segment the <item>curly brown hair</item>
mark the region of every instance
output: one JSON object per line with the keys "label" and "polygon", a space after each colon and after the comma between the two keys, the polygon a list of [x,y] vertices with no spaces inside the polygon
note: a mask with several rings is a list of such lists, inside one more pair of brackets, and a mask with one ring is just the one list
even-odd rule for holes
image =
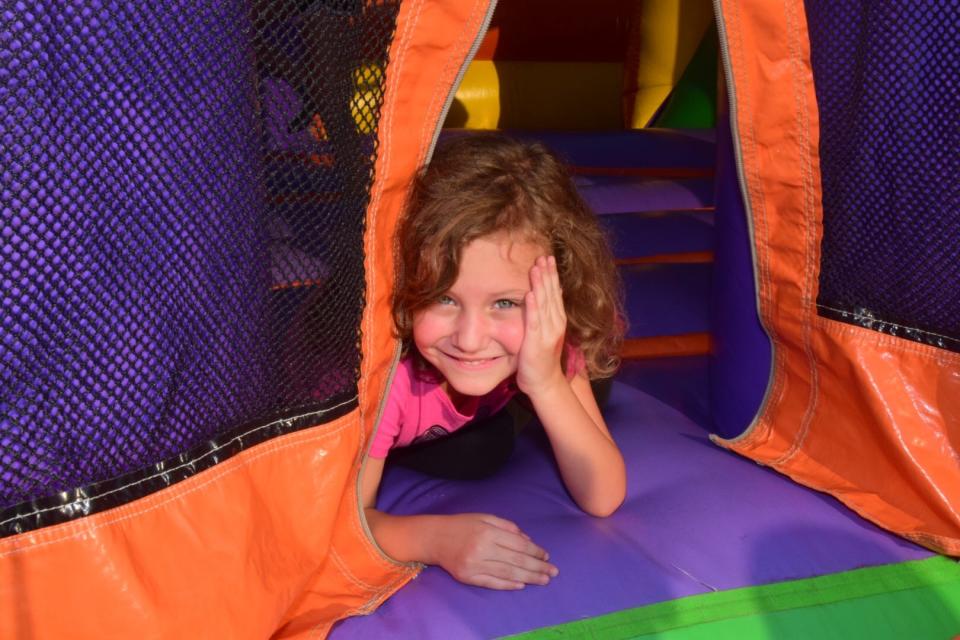
{"label": "curly brown hair", "polygon": [[610,377],[619,365],[619,353],[625,328],[622,285],[606,239],[595,215],[578,194],[566,166],[541,144],[521,142],[498,134],[460,136],[439,147],[430,163],[418,173],[396,235],[397,271],[392,307],[397,334],[406,347],[411,343],[414,314],[432,304],[456,282],[463,248],[474,240],[503,232],[549,247],[557,261],[567,319],[567,342],[583,351],[590,378]]}

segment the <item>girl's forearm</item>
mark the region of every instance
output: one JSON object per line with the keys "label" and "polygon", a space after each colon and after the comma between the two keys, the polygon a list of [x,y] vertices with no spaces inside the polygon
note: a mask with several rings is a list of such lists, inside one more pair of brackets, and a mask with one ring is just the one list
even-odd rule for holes
{"label": "girl's forearm", "polygon": [[435,546],[432,542],[433,534],[441,524],[436,520],[443,516],[421,515],[402,516],[385,513],[368,507],[365,512],[368,525],[376,542],[387,555],[401,562],[421,562],[427,564],[437,564],[436,559],[432,556]]}
{"label": "girl's forearm", "polygon": [[529,398],[549,438],[565,485],[580,508],[589,514],[602,517],[612,514],[620,505],[625,497],[626,477],[624,462],[619,449],[610,436],[598,427],[582,405],[569,384],[556,384]]}

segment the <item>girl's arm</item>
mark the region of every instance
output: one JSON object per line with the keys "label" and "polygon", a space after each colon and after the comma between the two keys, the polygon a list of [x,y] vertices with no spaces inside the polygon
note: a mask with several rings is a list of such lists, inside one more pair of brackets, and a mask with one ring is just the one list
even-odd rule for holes
{"label": "girl's arm", "polygon": [[399,561],[439,565],[461,582],[496,589],[521,589],[527,584],[547,584],[559,571],[549,561],[547,552],[534,543],[513,523],[488,514],[429,515],[397,516],[375,510],[375,502],[385,460],[368,457],[361,480],[361,498],[368,524],[377,543],[385,553]]}
{"label": "girl's arm", "polygon": [[621,453],[609,434],[593,394],[589,381],[585,375],[579,374],[568,382],[565,378],[530,395],[530,400],[549,438],[565,485],[580,508],[591,515],[604,517],[613,513],[624,500],[626,483],[625,466]]}
{"label": "girl's arm", "polygon": [[560,355],[564,346],[566,319],[555,259],[551,256],[538,258],[531,270],[531,290],[525,298],[525,333],[517,376],[518,385],[528,396],[549,438],[565,485],[580,508],[591,515],[608,516],[617,509],[625,497],[626,477],[622,455],[611,437],[598,407],[587,377],[582,372],[568,381],[560,365]]}

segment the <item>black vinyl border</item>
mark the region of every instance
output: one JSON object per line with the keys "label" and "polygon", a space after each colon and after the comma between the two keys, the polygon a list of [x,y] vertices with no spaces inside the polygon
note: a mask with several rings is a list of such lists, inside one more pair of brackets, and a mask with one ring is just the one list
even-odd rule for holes
{"label": "black vinyl border", "polygon": [[871,314],[865,309],[847,310],[825,305],[819,302],[817,304],[818,315],[825,318],[849,324],[881,333],[909,340],[956,353],[960,353],[960,339],[906,326],[879,318]]}
{"label": "black vinyl border", "polygon": [[331,397],[320,405],[301,409],[267,421],[246,424],[223,433],[178,455],[121,476],[11,506],[0,511],[0,538],[10,537],[78,519],[130,503],[190,478],[231,458],[243,451],[278,437],[330,422],[349,413],[358,406],[356,389]]}

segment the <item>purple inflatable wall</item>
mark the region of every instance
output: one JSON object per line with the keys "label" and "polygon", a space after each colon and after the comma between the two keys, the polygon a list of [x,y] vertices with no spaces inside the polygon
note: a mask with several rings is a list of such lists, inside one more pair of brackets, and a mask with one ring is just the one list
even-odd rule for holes
{"label": "purple inflatable wall", "polygon": [[712,333],[714,346],[710,364],[710,398],[715,433],[726,438],[737,436],[751,423],[761,404],[768,382],[771,359],[770,343],[758,317],[752,255],[746,214],[737,173],[726,92],[722,91],[718,101],[717,152],[714,279],[711,308]]}

